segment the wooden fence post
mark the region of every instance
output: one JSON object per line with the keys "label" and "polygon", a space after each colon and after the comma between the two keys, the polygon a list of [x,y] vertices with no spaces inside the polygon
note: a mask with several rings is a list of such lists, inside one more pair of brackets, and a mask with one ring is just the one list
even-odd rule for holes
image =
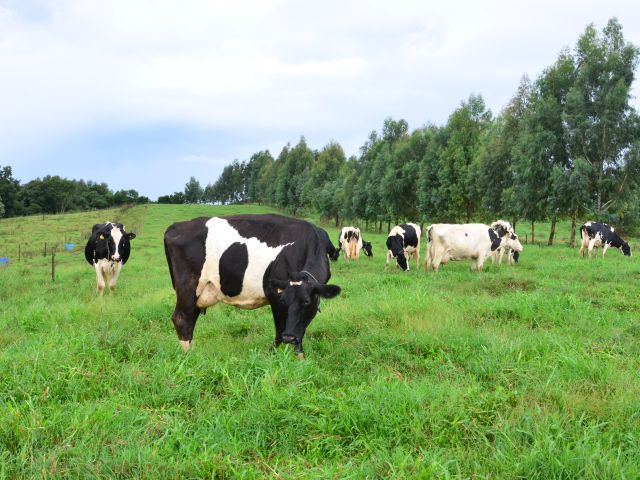
{"label": "wooden fence post", "polygon": [[52,250],[51,270],[52,281],[55,281],[55,249]]}
{"label": "wooden fence post", "polygon": [[44,246],[44,252],[45,253],[42,255],[46,257],[47,253],[47,244],[45,241]]}
{"label": "wooden fence post", "polygon": [[18,249],[18,262],[20,262],[21,258],[21,244],[19,244]]}

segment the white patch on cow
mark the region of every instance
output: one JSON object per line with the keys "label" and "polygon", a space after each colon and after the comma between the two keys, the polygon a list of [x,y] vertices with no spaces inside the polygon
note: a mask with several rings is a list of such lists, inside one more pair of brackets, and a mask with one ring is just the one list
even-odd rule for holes
{"label": "white patch on cow", "polygon": [[303,284],[303,282],[301,281],[293,282],[295,281],[291,281],[288,283],[292,286],[299,286]]}
{"label": "white patch on cow", "polygon": [[123,237],[122,232],[119,228],[112,224],[111,235],[114,241],[115,245],[115,251],[112,255],[112,258],[116,259],[120,259],[120,255],[118,250],[120,242],[122,238]]}
{"label": "white patch on cow", "polygon": [[[275,247],[270,247],[256,238],[244,238],[224,218],[214,217],[205,223],[209,231],[205,246],[206,255],[196,291],[197,303],[198,308],[205,308],[220,302],[248,309],[258,308],[268,303],[263,287],[263,280],[264,274],[269,265],[286,246],[293,245],[293,242]],[[219,261],[222,255],[233,243],[245,244],[248,252],[248,265],[244,275],[241,294],[231,297],[222,294],[219,268]]]}
{"label": "white patch on cow", "polygon": [[188,352],[191,346],[192,341],[179,340],[181,347],[185,353]]}

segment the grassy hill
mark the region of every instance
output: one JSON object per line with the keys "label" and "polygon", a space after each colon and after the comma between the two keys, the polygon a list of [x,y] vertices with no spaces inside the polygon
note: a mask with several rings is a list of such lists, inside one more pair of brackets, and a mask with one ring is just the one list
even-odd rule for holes
{"label": "grassy hill", "polygon": [[[271,211],[267,208],[151,205],[132,209],[0,220],[0,256],[17,257],[17,244],[28,256],[0,270],[0,478],[50,477],[223,478],[450,478],[640,478],[640,269],[636,260],[611,249],[605,259],[587,260],[565,246],[526,246],[517,267],[487,265],[484,274],[470,274],[468,262],[448,264],[436,275],[412,268],[410,272],[384,271],[386,234],[364,233],[374,246],[374,257],[332,264],[332,281],[344,290],[335,300],[324,301],[305,338],[306,361],[298,361],[289,348],[268,351],[275,332],[269,307],[251,311],[216,305],[198,320],[191,352],[183,355],[170,319],[175,300],[162,247],[162,234],[169,224],[196,216]],[[138,234],[113,298],[95,296],[95,274],[81,253],[92,224],[118,219]],[[51,282],[51,257],[44,255],[44,242],[58,245],[56,281]],[[80,244],[74,253],[61,250],[65,240]],[[326,228],[334,240],[339,230]]]}

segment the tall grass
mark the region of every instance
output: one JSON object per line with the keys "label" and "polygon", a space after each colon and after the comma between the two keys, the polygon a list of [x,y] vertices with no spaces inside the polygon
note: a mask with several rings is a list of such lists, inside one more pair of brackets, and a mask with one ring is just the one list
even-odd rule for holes
{"label": "tall grass", "polygon": [[[344,289],[336,299],[322,302],[321,311],[308,329],[305,341],[306,361],[298,361],[288,347],[270,352],[274,331],[269,307],[250,312],[218,305],[199,318],[191,352],[181,352],[170,318],[175,302],[162,246],[163,232],[170,223],[198,216],[270,210],[263,207],[153,206],[132,208],[138,229],[130,260],[124,267],[114,297],[96,297],[94,273],[80,253],[70,253],[51,283],[48,258],[35,257],[0,270],[0,477],[175,478],[640,478],[640,272],[636,258],[609,251],[606,258],[586,260],[565,246],[526,246],[517,267],[487,265],[483,274],[471,274],[468,262],[446,264],[437,275],[419,270],[384,272],[384,234],[364,233],[374,246],[374,258],[333,263],[331,281]],[[38,234],[42,217],[22,218],[10,245]],[[110,212],[73,216],[73,229],[84,232]],[[339,230],[327,228],[333,240]]]}

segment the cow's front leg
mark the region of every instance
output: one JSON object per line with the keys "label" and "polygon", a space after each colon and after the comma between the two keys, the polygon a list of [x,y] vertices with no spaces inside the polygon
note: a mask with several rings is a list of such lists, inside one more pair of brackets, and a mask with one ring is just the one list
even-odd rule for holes
{"label": "cow's front leg", "polygon": [[275,330],[275,338],[274,342],[272,346],[273,349],[277,347],[283,343],[283,339],[282,337],[286,326],[287,310],[281,307],[277,304],[278,300],[271,304]]}
{"label": "cow's front leg", "polygon": [[103,273],[100,266],[96,263],[95,265],[96,277],[96,292],[102,297],[103,293],[105,287],[105,282],[104,278]]}

